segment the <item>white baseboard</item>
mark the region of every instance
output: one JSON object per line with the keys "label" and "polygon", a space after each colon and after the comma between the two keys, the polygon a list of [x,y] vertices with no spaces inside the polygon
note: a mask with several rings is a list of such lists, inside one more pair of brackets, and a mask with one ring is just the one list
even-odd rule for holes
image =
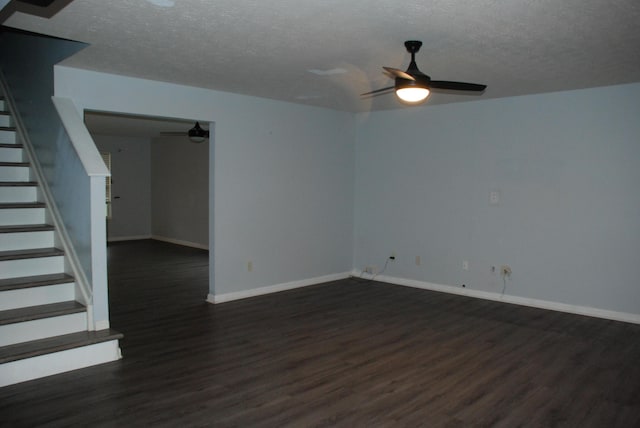
{"label": "white baseboard", "polygon": [[195,248],[207,250],[209,249],[208,245],[205,245],[188,241],[175,239],[167,237],[156,235],[136,235],[132,236],[110,237],[106,242],[118,242],[125,241],[140,240],[151,239],[170,243]]}
{"label": "white baseboard", "polygon": [[347,278],[352,274],[349,272],[345,272],[343,273],[333,274],[280,284],[235,292],[215,295],[209,294],[207,298],[207,302],[214,304],[252,297],[289,290],[327,282],[330,282]]}
{"label": "white baseboard", "polygon": [[107,242],[117,242],[124,241],[139,240],[150,239],[153,237],[150,235],[136,235],[132,236],[128,236],[112,237],[107,238]]}
{"label": "white baseboard", "polygon": [[208,245],[205,245],[188,241],[175,239],[156,235],[153,235],[149,238],[156,240],[189,247],[207,250],[209,249]]}
{"label": "white baseboard", "polygon": [[[377,275],[374,280],[378,281],[398,285],[471,297],[531,307],[600,318],[637,324],[640,324],[640,314],[627,313],[582,306],[574,305],[551,301],[523,297],[458,287],[438,284],[415,280],[381,275]],[[359,277],[371,279],[372,275],[366,274],[362,275],[361,272],[355,270],[350,274],[355,277]]]}

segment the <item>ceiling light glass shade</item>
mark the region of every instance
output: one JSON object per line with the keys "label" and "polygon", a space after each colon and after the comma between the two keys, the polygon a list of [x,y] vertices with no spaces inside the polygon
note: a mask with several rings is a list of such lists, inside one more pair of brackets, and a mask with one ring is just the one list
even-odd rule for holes
{"label": "ceiling light glass shade", "polygon": [[422,87],[408,86],[410,87],[403,87],[396,90],[396,94],[400,100],[405,102],[414,104],[422,102],[428,97],[430,93],[429,89]]}
{"label": "ceiling light glass shade", "polygon": [[196,143],[201,143],[205,141],[205,138],[200,136],[190,136],[189,139],[191,142]]}

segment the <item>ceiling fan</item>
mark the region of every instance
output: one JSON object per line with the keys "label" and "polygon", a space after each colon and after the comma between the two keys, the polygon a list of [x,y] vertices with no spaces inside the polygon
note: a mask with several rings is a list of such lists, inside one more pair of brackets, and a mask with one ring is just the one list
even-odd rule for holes
{"label": "ceiling fan", "polygon": [[202,143],[206,139],[208,139],[210,134],[209,131],[204,129],[200,127],[199,122],[196,122],[194,126],[186,132],[182,131],[176,132],[172,131],[168,131],[160,132],[161,135],[170,136],[188,136],[189,140],[195,143]]}
{"label": "ceiling fan", "polygon": [[379,89],[369,92],[361,94],[361,96],[374,96],[386,94],[394,90],[399,99],[409,104],[414,105],[421,103],[427,98],[432,90],[443,90],[483,92],[486,88],[486,85],[461,82],[431,80],[430,76],[423,73],[419,70],[415,61],[415,55],[420,49],[422,45],[421,41],[410,40],[404,43],[407,50],[411,55],[411,61],[407,70],[405,71],[390,67],[383,67],[386,72],[390,77],[395,78],[395,82],[394,86]]}

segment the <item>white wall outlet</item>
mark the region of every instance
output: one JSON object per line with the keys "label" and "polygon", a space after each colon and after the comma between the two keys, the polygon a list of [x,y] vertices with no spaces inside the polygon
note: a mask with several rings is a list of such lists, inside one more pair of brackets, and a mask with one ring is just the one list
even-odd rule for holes
{"label": "white wall outlet", "polygon": [[396,251],[391,251],[390,257],[392,260],[396,260],[395,259],[397,256]]}
{"label": "white wall outlet", "polygon": [[253,268],[253,264],[252,261],[248,261],[247,264],[247,270],[248,272],[252,272]]}
{"label": "white wall outlet", "polygon": [[415,255],[415,264],[418,266],[422,265],[421,264],[421,256],[417,255],[416,257]]}
{"label": "white wall outlet", "polygon": [[462,262],[462,266],[463,270],[468,271],[469,269],[469,262],[465,260],[465,261]]}
{"label": "white wall outlet", "polygon": [[489,204],[494,206],[499,204],[500,200],[500,192],[496,190],[492,191],[490,191],[489,198]]}

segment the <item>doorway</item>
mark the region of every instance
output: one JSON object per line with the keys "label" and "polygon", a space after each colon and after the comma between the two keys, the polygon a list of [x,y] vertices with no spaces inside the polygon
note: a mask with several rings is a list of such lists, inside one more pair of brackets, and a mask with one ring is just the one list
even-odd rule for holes
{"label": "doorway", "polygon": [[[209,152],[211,148],[208,139],[201,143],[192,143],[186,133],[196,122],[189,120],[118,114],[106,112],[86,111],[85,123],[99,151],[109,155],[111,162],[111,215],[107,222],[107,255],[110,314],[117,316],[138,298],[143,300],[154,299],[152,288],[137,286],[134,280],[122,281],[123,266],[129,277],[135,277],[136,267],[121,259],[117,259],[117,270],[112,269],[112,256],[132,253],[133,262],[147,265],[139,267],[142,273],[160,253],[168,266],[172,253],[178,258],[186,255],[195,257],[199,265],[205,256],[207,272],[209,267],[209,185],[210,179]],[[191,297],[203,302],[208,288],[208,273],[204,277],[206,282],[203,291],[199,289],[203,278],[198,276],[198,285],[194,285],[185,271],[172,280],[176,287],[163,290],[168,303],[173,292],[177,300],[189,292],[198,293]],[[127,335],[129,328],[112,317],[112,326]],[[140,287],[132,294],[122,294],[123,287],[131,293],[130,287]],[[199,122],[203,129],[209,129],[209,123]]]}
{"label": "doorway", "polygon": [[111,217],[108,221],[108,242],[144,239],[155,239],[203,249],[209,249],[209,142],[194,143],[189,140],[186,132],[194,126],[195,121],[97,112],[85,112],[85,122],[99,150],[111,159]]}

